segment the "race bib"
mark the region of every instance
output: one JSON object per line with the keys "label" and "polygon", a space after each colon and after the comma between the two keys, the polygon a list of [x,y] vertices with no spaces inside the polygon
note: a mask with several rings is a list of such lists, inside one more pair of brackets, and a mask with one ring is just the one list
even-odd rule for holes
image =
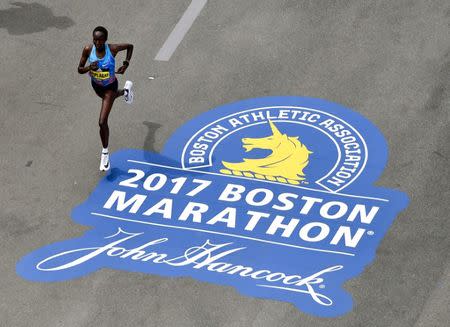
{"label": "race bib", "polygon": [[95,79],[100,80],[106,80],[110,78],[110,74],[109,71],[90,71],[90,75]]}

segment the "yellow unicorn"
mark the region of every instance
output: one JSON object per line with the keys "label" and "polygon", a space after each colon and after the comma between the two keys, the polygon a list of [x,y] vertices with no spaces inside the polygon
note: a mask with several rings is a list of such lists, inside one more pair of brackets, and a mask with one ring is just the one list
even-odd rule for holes
{"label": "yellow unicorn", "polygon": [[271,120],[268,121],[272,131],[272,135],[267,137],[259,138],[242,138],[243,148],[248,152],[255,148],[266,149],[272,150],[271,154],[265,158],[253,159],[244,158],[242,162],[234,163],[222,161],[222,164],[228,169],[221,169],[220,172],[224,174],[249,177],[297,185],[304,179],[303,169],[309,164],[309,156],[312,152],[308,150],[306,146],[299,141],[297,137],[290,137],[280,132]]}

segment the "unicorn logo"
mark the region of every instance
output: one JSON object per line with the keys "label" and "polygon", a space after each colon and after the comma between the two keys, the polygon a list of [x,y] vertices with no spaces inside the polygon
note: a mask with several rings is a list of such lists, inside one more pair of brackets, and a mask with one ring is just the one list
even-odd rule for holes
{"label": "unicorn logo", "polygon": [[223,166],[228,169],[220,169],[221,173],[229,175],[242,176],[297,185],[306,178],[303,169],[309,164],[309,156],[312,152],[308,150],[306,146],[299,141],[297,137],[291,137],[281,133],[270,119],[269,122],[273,135],[261,138],[242,138],[243,148],[248,152],[255,148],[272,150],[271,154],[264,158],[252,159],[244,158],[242,162],[234,163],[222,161]]}

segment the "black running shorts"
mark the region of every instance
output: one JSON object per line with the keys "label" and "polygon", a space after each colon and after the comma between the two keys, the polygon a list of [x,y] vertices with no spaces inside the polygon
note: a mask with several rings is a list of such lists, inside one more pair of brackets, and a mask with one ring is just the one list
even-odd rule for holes
{"label": "black running shorts", "polygon": [[118,81],[116,78],[115,81],[105,86],[104,86],[97,84],[91,80],[91,83],[93,88],[95,92],[99,97],[103,98],[104,95],[106,90],[110,90],[117,91],[118,89]]}

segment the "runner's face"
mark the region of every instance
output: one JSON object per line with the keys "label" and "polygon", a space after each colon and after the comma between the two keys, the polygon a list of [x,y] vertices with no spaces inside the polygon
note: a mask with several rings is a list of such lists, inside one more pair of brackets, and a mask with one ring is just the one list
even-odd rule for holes
{"label": "runner's face", "polygon": [[105,35],[101,32],[100,31],[96,31],[93,35],[93,42],[95,46],[98,50],[103,50],[105,45],[106,39]]}

